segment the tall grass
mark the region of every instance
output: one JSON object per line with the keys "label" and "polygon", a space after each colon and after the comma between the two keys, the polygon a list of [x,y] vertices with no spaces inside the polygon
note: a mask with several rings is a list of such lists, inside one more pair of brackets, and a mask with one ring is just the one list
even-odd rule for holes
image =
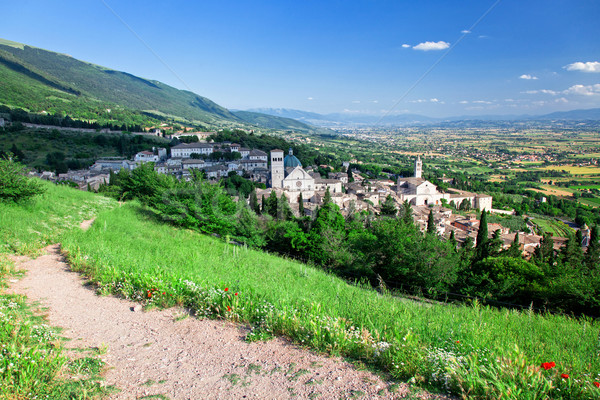
{"label": "tall grass", "polygon": [[[380,294],[360,285],[351,285],[322,271],[300,263],[242,247],[233,246],[216,239],[156,222],[153,213],[132,202],[100,215],[88,232],[74,232],[64,238],[63,249],[73,265],[89,274],[103,292],[119,294],[129,298],[163,306],[178,304],[190,307],[197,315],[250,322],[255,328],[255,337],[273,334],[284,334],[296,341],[323,351],[355,357],[378,366],[398,378],[409,378],[474,398],[591,398],[600,398],[600,391],[592,383],[600,380],[600,365],[598,335],[600,324],[596,321],[510,310],[501,310],[480,306],[434,305]],[[541,369],[542,362],[555,361],[556,367],[550,370]]]}
{"label": "tall grass", "polygon": [[[33,313],[24,296],[8,295],[0,291],[0,399],[81,399],[96,398],[109,392],[109,389],[103,386],[98,371],[91,373],[69,373],[73,365],[84,363],[102,364],[96,353],[89,357],[72,360],[65,356],[61,348],[61,339],[57,330],[47,325],[43,319]],[[82,221],[89,218],[98,211],[114,205],[112,201],[87,193],[43,182],[47,190],[43,196],[39,196],[24,204],[12,204],[0,203],[0,287],[5,286],[5,278],[14,272],[14,266],[8,255],[12,253],[20,254],[35,255],[46,245],[60,240]],[[72,375],[78,375],[77,379],[72,379]]]}
{"label": "tall grass", "polygon": [[45,193],[19,205],[0,202],[0,253],[11,253],[33,255],[46,245],[58,242],[62,239],[63,235],[79,225],[84,220],[91,218],[100,210],[114,206],[114,201],[104,197],[62,186],[57,186],[47,182],[41,182],[45,189]]}

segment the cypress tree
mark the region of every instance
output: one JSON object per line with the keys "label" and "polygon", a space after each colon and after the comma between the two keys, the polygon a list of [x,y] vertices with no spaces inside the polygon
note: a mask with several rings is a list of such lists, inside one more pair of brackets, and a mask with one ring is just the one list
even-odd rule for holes
{"label": "cypress tree", "polygon": [[412,215],[412,208],[409,202],[405,200],[403,204],[403,222],[408,225],[412,225],[414,222]]}
{"label": "cypress tree", "polygon": [[252,190],[251,194],[250,192],[249,203],[250,209],[254,211],[257,215],[259,215],[261,210],[260,211],[260,206],[259,206],[257,197],[256,190]]}
{"label": "cypress tree", "polygon": [[329,187],[327,187],[323,200],[323,205],[329,204],[331,201],[331,193],[330,195]]}
{"label": "cypress tree", "polygon": [[454,230],[451,230],[450,237],[449,235],[448,241],[454,250],[456,250],[457,246],[457,244],[455,236]]}
{"label": "cypress tree", "polygon": [[302,193],[301,191],[298,197],[299,213],[300,217],[303,217],[304,215],[304,211],[303,198]]}
{"label": "cypress tree", "polygon": [[595,268],[598,268],[598,264],[600,259],[600,231],[597,225],[591,229],[590,240],[584,260],[587,268],[591,270]]}
{"label": "cypress tree", "polygon": [[519,232],[516,232],[514,239],[511,245],[508,250],[508,256],[516,258],[520,258],[522,254],[520,247]]}
{"label": "cypress tree", "polygon": [[268,209],[267,212],[270,215],[274,218],[277,218],[278,199],[275,191],[271,191],[270,195],[267,200]]}
{"label": "cypress tree", "polygon": [[430,234],[435,234],[437,233],[437,229],[436,229],[434,217],[433,213],[433,209],[430,209],[430,212],[428,217],[427,226],[427,233]]}
{"label": "cypress tree", "polygon": [[268,208],[264,194],[263,193],[261,200],[262,210],[262,214],[266,214],[268,212],[266,212]]}
{"label": "cypress tree", "polygon": [[485,209],[481,213],[480,220],[480,224],[476,239],[476,259],[481,260],[485,259],[489,255],[488,242],[488,236],[487,213]]}

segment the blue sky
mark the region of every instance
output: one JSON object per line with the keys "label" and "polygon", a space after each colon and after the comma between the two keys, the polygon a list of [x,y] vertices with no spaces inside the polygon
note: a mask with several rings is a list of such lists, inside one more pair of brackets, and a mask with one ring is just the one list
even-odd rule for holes
{"label": "blue sky", "polygon": [[600,107],[600,0],[508,0],[402,1],[398,0],[330,1],[165,1],[65,0],[56,2],[21,0],[4,3],[0,37],[71,55],[76,58],[190,90],[229,108],[244,109],[259,107],[291,108],[324,113],[336,112],[377,114],[406,112],[435,116],[492,114],[539,114],[561,110]]}

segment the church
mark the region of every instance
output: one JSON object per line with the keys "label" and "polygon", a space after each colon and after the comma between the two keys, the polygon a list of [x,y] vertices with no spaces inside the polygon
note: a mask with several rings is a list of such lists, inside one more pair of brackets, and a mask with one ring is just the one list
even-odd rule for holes
{"label": "church", "polygon": [[449,193],[441,193],[434,184],[422,178],[422,161],[418,155],[414,167],[414,177],[408,178],[398,178],[396,189],[398,197],[402,201],[407,201],[412,205],[419,206],[442,205],[442,198],[448,203],[454,203],[455,207],[459,207],[461,203],[465,200],[469,203],[470,207],[481,210],[485,209],[489,211],[492,207],[492,197],[487,195],[481,195],[450,188]]}
{"label": "church", "polygon": [[303,197],[306,200],[313,198],[316,192],[325,191],[328,187],[331,193],[342,193],[342,181],[334,179],[323,179],[317,174],[310,174],[304,170],[302,165],[298,158],[293,155],[293,151],[290,147],[288,154],[284,158],[284,151],[279,149],[275,149],[270,152],[271,172],[271,188],[283,189],[285,192],[296,193],[288,197],[291,203],[295,201],[301,192]]}

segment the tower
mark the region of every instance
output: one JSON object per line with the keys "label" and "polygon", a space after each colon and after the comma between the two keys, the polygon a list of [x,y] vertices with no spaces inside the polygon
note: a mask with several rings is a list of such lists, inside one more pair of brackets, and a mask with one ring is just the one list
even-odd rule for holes
{"label": "tower", "polygon": [[415,161],[414,172],[414,177],[417,178],[421,178],[422,176],[422,162],[419,155]]}
{"label": "tower", "polygon": [[271,188],[283,188],[284,170],[284,163],[283,150],[275,149],[270,152],[271,172]]}

